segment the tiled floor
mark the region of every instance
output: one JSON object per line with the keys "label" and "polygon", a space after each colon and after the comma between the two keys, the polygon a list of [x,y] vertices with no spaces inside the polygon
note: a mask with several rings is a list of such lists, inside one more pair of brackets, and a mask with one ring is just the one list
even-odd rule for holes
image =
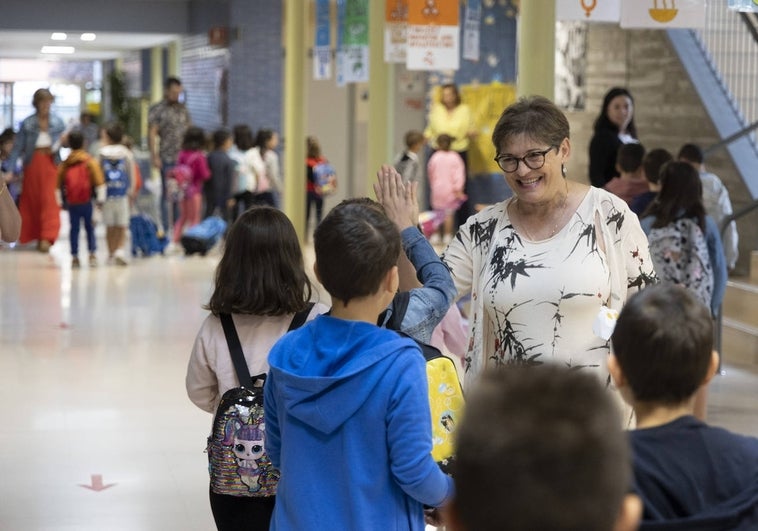
{"label": "tiled floor", "polygon": [[[30,250],[0,249],[0,382],[0,531],[94,531],[209,530],[214,529],[207,500],[207,478],[204,442],[212,418],[189,403],[184,390],[185,369],[194,336],[205,314],[201,307],[208,297],[217,256],[185,258],[179,255],[136,260],[128,268],[107,267],[70,269],[67,243],[58,242],[49,257]],[[711,393],[710,418],[713,423],[758,436],[758,371],[727,366],[725,375],[716,379]],[[113,485],[98,492],[82,486]]]}

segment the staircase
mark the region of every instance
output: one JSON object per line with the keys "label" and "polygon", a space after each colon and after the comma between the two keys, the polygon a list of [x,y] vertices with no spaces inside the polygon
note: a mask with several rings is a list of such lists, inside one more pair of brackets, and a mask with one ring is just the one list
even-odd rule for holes
{"label": "staircase", "polygon": [[749,277],[731,277],[727,284],[727,288],[723,304],[722,355],[723,362],[730,365],[748,365],[758,369],[758,251],[753,251],[751,255]]}

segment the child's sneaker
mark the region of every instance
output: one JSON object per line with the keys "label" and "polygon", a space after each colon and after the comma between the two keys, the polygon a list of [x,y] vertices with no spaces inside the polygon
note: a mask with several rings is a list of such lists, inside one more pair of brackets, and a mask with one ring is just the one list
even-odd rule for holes
{"label": "child's sneaker", "polygon": [[98,267],[97,266],[98,264],[97,259],[95,254],[90,254],[89,259],[89,264],[90,268]]}
{"label": "child's sneaker", "polygon": [[75,256],[75,257],[72,258],[72,267],[73,269],[77,269],[81,266],[79,258]]}

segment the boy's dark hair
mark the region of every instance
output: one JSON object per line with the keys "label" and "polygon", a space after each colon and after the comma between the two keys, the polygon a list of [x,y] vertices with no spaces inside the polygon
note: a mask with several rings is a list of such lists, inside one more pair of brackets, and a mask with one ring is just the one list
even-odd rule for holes
{"label": "boy's dark hair", "polygon": [[446,151],[450,150],[451,145],[455,138],[447,134],[440,134],[436,139],[439,150]]}
{"label": "boy's dark hair", "polygon": [[400,234],[395,224],[379,209],[374,205],[353,201],[341,202],[331,211],[316,228],[314,235],[314,246],[318,271],[321,282],[329,294],[346,305],[353,299],[367,296],[376,293],[387,273],[395,266],[401,251]]}
{"label": "boy's dark hair", "polygon": [[216,150],[220,149],[229,138],[231,138],[231,132],[227,129],[223,128],[216,130],[213,134],[213,146]]}
{"label": "boy's dark hair", "polygon": [[74,129],[75,130],[70,131],[68,135],[68,144],[69,148],[73,150],[78,150],[83,148],[84,142],[84,138],[82,133],[78,130]]}
{"label": "boy's dark hair", "polygon": [[275,316],[298,312],[304,309],[312,293],[312,286],[305,272],[302,253],[296,232],[287,216],[277,209],[266,206],[258,206],[245,211],[232,226],[227,234],[223,256],[216,270],[214,291],[206,308],[214,314],[231,313]]}
{"label": "boy's dark hair", "polygon": [[704,160],[704,154],[701,148],[695,144],[689,143],[682,146],[678,154],[677,159],[684,160],[689,162],[698,164],[702,164]]}
{"label": "boy's dark hair", "polygon": [[13,129],[13,128],[10,127],[5,129],[0,134],[0,143],[6,142],[6,141],[15,139],[16,134]]}
{"label": "boy's dark hair", "polygon": [[622,144],[618,149],[616,162],[622,172],[627,173],[633,173],[640,169],[645,155],[645,147],[638,143],[632,143],[630,144]]}
{"label": "boy's dark hair", "polygon": [[243,152],[248,150],[255,146],[255,144],[252,130],[247,124],[239,124],[234,126],[233,130],[234,142],[238,149]]}
{"label": "boy's dark hair", "polygon": [[180,86],[182,85],[181,81],[178,77],[172,76],[170,76],[165,79],[164,84],[164,89],[169,89],[173,86]]}
{"label": "boy's dark hair", "polygon": [[190,126],[185,133],[183,139],[182,148],[186,150],[200,150],[205,148],[206,144],[206,139],[205,134],[202,128],[195,126]]}
{"label": "boy's dark hair", "polygon": [[122,125],[118,122],[111,122],[106,125],[105,129],[106,135],[109,140],[112,144],[118,144],[122,143],[124,133],[124,129]]}
{"label": "boy's dark hair", "polygon": [[685,287],[672,284],[659,284],[648,287],[631,297],[621,311],[612,336],[613,351],[636,401],[670,405],[680,404],[690,398],[703,382],[710,362],[713,343],[713,328],[710,310]]}
{"label": "boy's dark hair", "polygon": [[651,183],[658,184],[660,179],[660,170],[664,164],[673,160],[671,153],[664,149],[660,148],[656,148],[648,152],[643,159],[643,171],[644,169],[646,179]]}
{"label": "boy's dark hair", "polygon": [[621,428],[621,418],[609,391],[602,386],[595,375],[554,366],[543,366],[538,368],[518,367],[487,370],[468,396],[465,413],[456,437],[457,454],[454,469],[456,484],[454,510],[465,530],[500,531],[562,530],[605,531],[612,529],[631,483],[630,455],[627,439]]}
{"label": "boy's dark hair", "polygon": [[411,149],[415,146],[419,144],[424,142],[424,138],[423,133],[417,130],[411,130],[405,133],[404,139],[405,145],[407,149]]}

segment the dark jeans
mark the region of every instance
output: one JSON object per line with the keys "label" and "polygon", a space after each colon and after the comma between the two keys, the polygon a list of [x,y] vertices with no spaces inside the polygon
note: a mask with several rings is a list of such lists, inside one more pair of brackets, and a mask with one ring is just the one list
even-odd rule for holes
{"label": "dark jeans", "polygon": [[94,227],[92,222],[93,208],[92,203],[74,205],[69,205],[68,209],[70,221],[70,244],[72,256],[78,256],[79,240],[79,234],[81,222],[83,219],[87,236],[88,251],[93,254],[96,250],[96,240]]}
{"label": "dark jeans", "polygon": [[210,502],[213,515],[218,531],[268,531],[275,503],[275,497],[240,497],[217,494],[210,491]]}
{"label": "dark jeans", "polygon": [[310,220],[311,205],[315,205],[316,211],[316,226],[321,222],[323,214],[323,197],[317,193],[312,191],[307,191],[306,216],[306,231],[307,231]]}

